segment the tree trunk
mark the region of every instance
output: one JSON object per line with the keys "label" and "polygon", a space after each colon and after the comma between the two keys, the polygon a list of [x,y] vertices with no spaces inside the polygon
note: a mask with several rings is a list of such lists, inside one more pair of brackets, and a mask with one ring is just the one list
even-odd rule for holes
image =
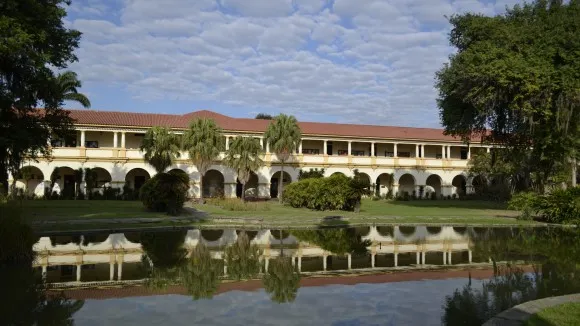
{"label": "tree trunk", "polygon": [[245,201],[245,183],[242,183],[242,188],[241,199],[244,203]]}
{"label": "tree trunk", "polygon": [[572,187],[576,187],[578,182],[576,178],[577,178],[577,163],[576,159],[572,159],[572,181],[571,183]]}
{"label": "tree trunk", "polygon": [[283,180],[284,166],[282,163],[281,167],[279,180],[278,189],[278,199],[280,203],[282,203],[283,189]]}

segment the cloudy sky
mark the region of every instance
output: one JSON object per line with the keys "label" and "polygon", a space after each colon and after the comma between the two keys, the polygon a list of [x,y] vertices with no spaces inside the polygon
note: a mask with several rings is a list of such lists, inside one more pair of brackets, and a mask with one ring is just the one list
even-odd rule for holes
{"label": "cloudy sky", "polygon": [[493,15],[504,11],[505,7],[521,1],[514,0],[144,0],[73,0],[68,10],[67,25],[84,33],[77,53],[80,61],[69,67],[78,72],[84,84],[82,91],[90,97],[94,109],[147,112],[185,113],[201,109],[208,109],[236,117],[252,117],[259,112],[295,114],[300,120],[433,127],[439,127],[438,111],[435,103],[434,74],[454,51],[448,44],[447,35],[450,27],[445,16],[468,11]]}

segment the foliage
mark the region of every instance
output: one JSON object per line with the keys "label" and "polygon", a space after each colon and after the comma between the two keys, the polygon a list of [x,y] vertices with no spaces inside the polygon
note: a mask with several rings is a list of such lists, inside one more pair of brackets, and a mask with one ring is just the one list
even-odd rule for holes
{"label": "foliage", "polygon": [[280,256],[270,262],[268,270],[263,277],[263,282],[266,293],[270,294],[272,301],[279,303],[293,302],[296,297],[300,283],[301,276],[296,267],[292,263],[290,257]]}
{"label": "foliage", "polygon": [[245,232],[241,232],[238,237],[237,241],[233,244],[225,249],[225,260],[227,268],[227,274],[232,278],[237,280],[248,279],[252,279],[258,275],[260,268],[260,262],[259,260],[261,252],[257,245],[251,244],[249,238]]}
{"label": "foliage", "polygon": [[[56,71],[66,68],[68,64],[77,60],[73,52],[79,43],[80,32],[65,27],[66,6],[70,2],[65,0],[45,1],[32,0],[28,1],[12,0],[4,0],[2,4],[0,19],[0,57],[2,61],[0,68],[0,178],[1,189],[8,190],[8,172],[15,174],[21,165],[24,158],[36,159],[40,154],[49,156],[51,151],[47,141],[51,136],[63,137],[71,132],[72,122],[67,111],[61,108],[65,99],[58,86],[58,80],[55,76]],[[43,106],[43,110],[36,109]]]}
{"label": "foliage", "polygon": [[580,223],[580,187],[564,189],[557,189],[546,195],[540,195],[532,193],[519,193],[513,197],[509,204],[510,208],[522,211],[521,219],[529,219],[534,215],[540,215],[545,221],[553,223]]}
{"label": "foliage", "polygon": [[184,172],[180,170],[175,170],[167,173],[158,173],[152,178],[146,181],[140,190],[139,198],[147,209],[156,212],[166,212],[171,215],[179,215],[187,198],[187,193],[189,189],[189,176]]}
{"label": "foliage", "polygon": [[274,119],[272,115],[265,113],[258,113],[255,118],[256,119],[268,120],[272,120]]}
{"label": "foliage", "polygon": [[291,231],[292,235],[303,241],[316,245],[325,250],[333,253],[337,255],[352,254],[364,255],[368,252],[367,247],[371,245],[370,240],[362,240],[360,235],[356,234],[356,230],[353,228],[339,228],[335,227],[331,228],[326,228],[322,225],[317,230],[299,230]]}
{"label": "foliage", "polygon": [[84,170],[84,174],[85,184],[87,196],[90,200],[92,198],[94,189],[97,188],[98,180],[98,175],[96,170],[92,168],[85,168]]}
{"label": "foliage", "polygon": [[368,183],[361,178],[351,178],[347,177],[342,174],[336,174],[325,178],[314,178],[304,179],[293,183],[287,186],[284,203],[293,207],[304,207],[316,210],[346,210],[350,211],[354,210],[356,205],[360,203],[361,195],[368,192]]}
{"label": "foliage", "polygon": [[302,170],[304,169],[299,169],[298,180],[301,180],[311,178],[323,178],[324,176],[325,170],[326,169],[322,168],[320,170],[317,168],[312,169],[312,168],[307,171]]}
{"label": "foliage", "polygon": [[507,10],[505,14],[493,17],[469,14],[451,16],[452,30],[450,34],[451,44],[457,48],[457,52],[437,74],[440,115],[446,133],[461,137],[468,142],[480,136],[483,142],[506,147],[506,154],[501,156],[500,163],[506,163],[508,172],[513,178],[512,182],[528,186],[533,183],[538,192],[543,193],[551,178],[559,174],[572,158],[580,156],[580,110],[576,110],[580,102],[580,37],[580,3],[576,1],[569,2],[536,0]]}
{"label": "foliage", "polygon": [[[80,104],[85,108],[90,108],[91,104],[87,96],[83,94],[78,92],[77,88],[82,88],[82,83],[78,78],[76,73],[72,71],[66,71],[59,74],[56,78],[56,85],[58,94],[61,96],[63,101],[72,101],[76,102]],[[83,146],[85,144],[80,144]]]}
{"label": "foliage", "polygon": [[188,294],[192,296],[193,300],[204,299],[211,299],[218,288],[220,271],[218,263],[212,259],[210,251],[203,243],[199,243],[194,249],[191,255],[184,266],[181,272],[182,277],[182,281],[186,289]]}
{"label": "foliage", "polygon": [[185,261],[187,252],[183,245],[186,234],[186,231],[158,231],[154,232],[143,232],[140,237],[141,239],[141,244],[148,261],[157,269],[172,269],[181,266]]}
{"label": "foliage", "polygon": [[245,185],[249,180],[253,171],[258,170],[263,165],[263,161],[260,157],[262,146],[257,138],[247,137],[235,137],[230,144],[223,161],[225,165],[236,171],[239,182],[242,184],[242,195],[241,197],[244,202],[245,199]]}
{"label": "foliage", "polygon": [[155,168],[158,173],[163,172],[168,168],[173,165],[175,160],[180,157],[180,143],[177,135],[171,132],[170,128],[158,126],[154,126],[146,132],[139,150],[145,153],[144,158],[146,162]]}
{"label": "foliage", "polygon": [[284,165],[298,148],[301,141],[301,130],[295,117],[281,114],[271,121],[264,135],[265,141],[269,146],[271,151],[275,153],[281,165],[278,187],[278,198],[281,203],[283,200],[283,186]]}
{"label": "foliage", "polygon": [[0,205],[0,290],[0,316],[2,316],[2,325],[72,325],[72,315],[82,308],[85,301],[69,300],[62,294],[55,294],[47,295],[46,291],[47,287],[42,278],[32,267],[35,257],[33,246],[38,240],[33,231],[23,220],[19,209],[11,205]]}
{"label": "foliage", "polygon": [[217,206],[229,211],[270,211],[270,204],[266,202],[251,202],[243,201],[235,199],[212,198],[207,201],[208,204],[215,206]]}
{"label": "foliage", "polygon": [[203,198],[203,178],[216,158],[225,147],[225,140],[222,134],[222,129],[211,119],[195,119],[190,122],[189,129],[184,133],[182,146],[189,154],[189,158],[196,167],[201,176],[200,181],[200,198]]}

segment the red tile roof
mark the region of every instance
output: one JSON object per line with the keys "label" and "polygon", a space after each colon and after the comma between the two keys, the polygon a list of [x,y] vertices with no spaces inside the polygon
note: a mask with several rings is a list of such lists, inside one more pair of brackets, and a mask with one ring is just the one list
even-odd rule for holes
{"label": "red tile roof", "polygon": [[[222,129],[228,131],[253,132],[261,133],[265,131],[270,121],[266,120],[230,117],[214,112],[205,110],[192,112],[184,115],[123,112],[86,110],[70,110],[72,118],[76,119],[76,124],[81,125],[137,127],[148,127],[159,125],[179,129],[185,129],[193,118],[213,118]],[[342,137],[354,137],[388,139],[416,139],[438,141],[459,141],[458,138],[444,135],[442,129],[365,125],[328,123],[310,122],[299,122],[303,135],[324,135]]]}

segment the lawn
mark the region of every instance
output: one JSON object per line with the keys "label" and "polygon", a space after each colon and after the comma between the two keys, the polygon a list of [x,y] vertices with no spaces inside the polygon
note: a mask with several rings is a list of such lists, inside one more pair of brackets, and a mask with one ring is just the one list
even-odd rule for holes
{"label": "lawn", "polygon": [[574,326],[580,325],[580,302],[576,303],[568,303],[545,309],[534,315],[523,324],[526,326]]}

